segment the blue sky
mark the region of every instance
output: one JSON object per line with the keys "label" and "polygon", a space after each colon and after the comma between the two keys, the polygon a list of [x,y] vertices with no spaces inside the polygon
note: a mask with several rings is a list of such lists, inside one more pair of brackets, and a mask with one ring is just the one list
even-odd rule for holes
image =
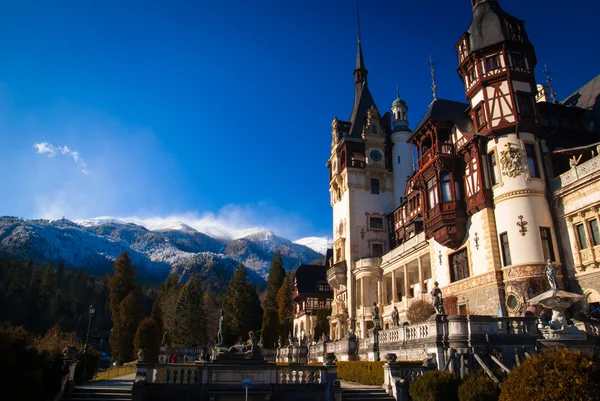
{"label": "blue sky", "polygon": [[[353,101],[353,71],[356,54],[356,8],[353,0],[309,0],[296,2],[277,0],[169,1],[9,1],[0,2],[0,177],[4,194],[0,198],[0,215],[80,219],[98,216],[136,217],[142,219],[188,219],[200,225],[211,222],[240,229],[261,226],[293,239],[311,235],[332,235],[326,163],[330,144],[330,124],[334,115],[347,120]],[[410,108],[411,127],[416,124],[432,99],[427,61],[430,53],[437,62],[437,82],[440,97],[464,101],[464,92],[458,74],[454,44],[470,23],[470,1],[364,0],[361,10],[362,36],[370,88],[381,111],[386,111],[395,97],[396,81]],[[596,39],[600,2],[583,0],[572,6],[557,0],[501,0],[503,9],[524,20],[539,60],[536,79],[543,81],[543,63],[550,64],[558,97],[562,99],[600,73]],[[47,148],[33,147],[43,142]]]}

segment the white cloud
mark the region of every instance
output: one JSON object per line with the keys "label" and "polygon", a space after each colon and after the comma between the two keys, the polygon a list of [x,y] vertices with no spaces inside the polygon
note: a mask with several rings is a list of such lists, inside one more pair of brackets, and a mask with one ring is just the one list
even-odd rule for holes
{"label": "white cloud", "polygon": [[146,216],[114,217],[108,216],[76,221],[81,224],[88,225],[101,224],[108,221],[119,223],[132,223],[143,226],[150,230],[177,228],[184,224],[198,231],[214,237],[232,239],[244,237],[258,231],[269,230],[282,237],[294,240],[300,238],[302,234],[311,234],[313,229],[312,225],[299,216],[279,209],[264,203],[239,205],[231,203],[223,207],[217,212],[189,212],[164,216]]}
{"label": "white cloud", "polygon": [[56,147],[53,145],[46,142],[40,143],[34,143],[34,148],[36,148],[38,154],[48,154],[48,157],[53,158],[59,151],[62,155],[71,156],[76,164],[84,175],[89,173],[86,162],[81,158],[80,154],[76,151],[72,151],[66,146],[60,146]]}

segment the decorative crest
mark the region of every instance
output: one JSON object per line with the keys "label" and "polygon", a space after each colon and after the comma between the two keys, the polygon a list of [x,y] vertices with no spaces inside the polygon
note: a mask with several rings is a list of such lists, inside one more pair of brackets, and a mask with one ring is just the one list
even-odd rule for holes
{"label": "decorative crest", "polygon": [[546,64],[544,64],[544,72],[546,75],[546,81],[550,89],[550,93],[553,103],[558,103],[556,98],[556,94],[553,87],[553,80],[551,76],[552,74],[548,69]]}
{"label": "decorative crest", "polygon": [[522,154],[519,148],[510,143],[505,144],[506,150],[500,151],[500,161],[502,168],[502,174],[513,178],[519,175],[524,172],[524,168],[522,164]]}
{"label": "decorative crest", "polygon": [[437,87],[435,79],[435,69],[434,67],[438,64],[432,60],[432,56],[430,54],[428,64],[430,66],[430,70],[432,79],[432,87],[434,100],[437,100]]}

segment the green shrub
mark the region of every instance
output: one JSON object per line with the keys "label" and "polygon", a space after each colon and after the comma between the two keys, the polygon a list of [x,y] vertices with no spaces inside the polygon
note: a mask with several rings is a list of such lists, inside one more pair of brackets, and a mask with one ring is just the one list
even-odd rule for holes
{"label": "green shrub", "polygon": [[459,381],[453,373],[445,371],[436,370],[426,374],[410,384],[409,389],[410,396],[412,397],[413,401],[458,401],[458,391]]}
{"label": "green shrub", "polygon": [[533,399],[546,400],[600,400],[600,366],[578,352],[565,349],[552,348],[533,355],[519,366],[514,368],[503,383],[500,397],[500,401],[525,400]]}
{"label": "green shrub", "polygon": [[345,362],[337,362],[337,373],[338,379],[349,381],[366,385],[382,385],[384,381],[384,374],[383,367],[384,361],[375,362],[359,361],[347,361]]}
{"label": "green shrub", "polygon": [[460,401],[498,401],[500,393],[500,389],[496,383],[488,376],[483,372],[479,372],[474,374],[469,375],[459,387],[458,390],[458,397]]}
{"label": "green shrub", "polygon": [[419,300],[412,303],[409,307],[407,311],[407,318],[410,324],[416,324],[424,322],[431,316],[436,313],[436,311],[432,303],[427,301]]}

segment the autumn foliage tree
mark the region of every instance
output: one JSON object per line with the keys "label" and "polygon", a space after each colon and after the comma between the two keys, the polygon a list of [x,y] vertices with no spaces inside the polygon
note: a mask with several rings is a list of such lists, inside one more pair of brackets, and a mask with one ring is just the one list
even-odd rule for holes
{"label": "autumn foliage tree", "polygon": [[436,311],[432,303],[427,301],[419,300],[412,303],[409,307],[407,311],[407,318],[410,324],[416,324],[424,322],[431,316],[436,313]]}

